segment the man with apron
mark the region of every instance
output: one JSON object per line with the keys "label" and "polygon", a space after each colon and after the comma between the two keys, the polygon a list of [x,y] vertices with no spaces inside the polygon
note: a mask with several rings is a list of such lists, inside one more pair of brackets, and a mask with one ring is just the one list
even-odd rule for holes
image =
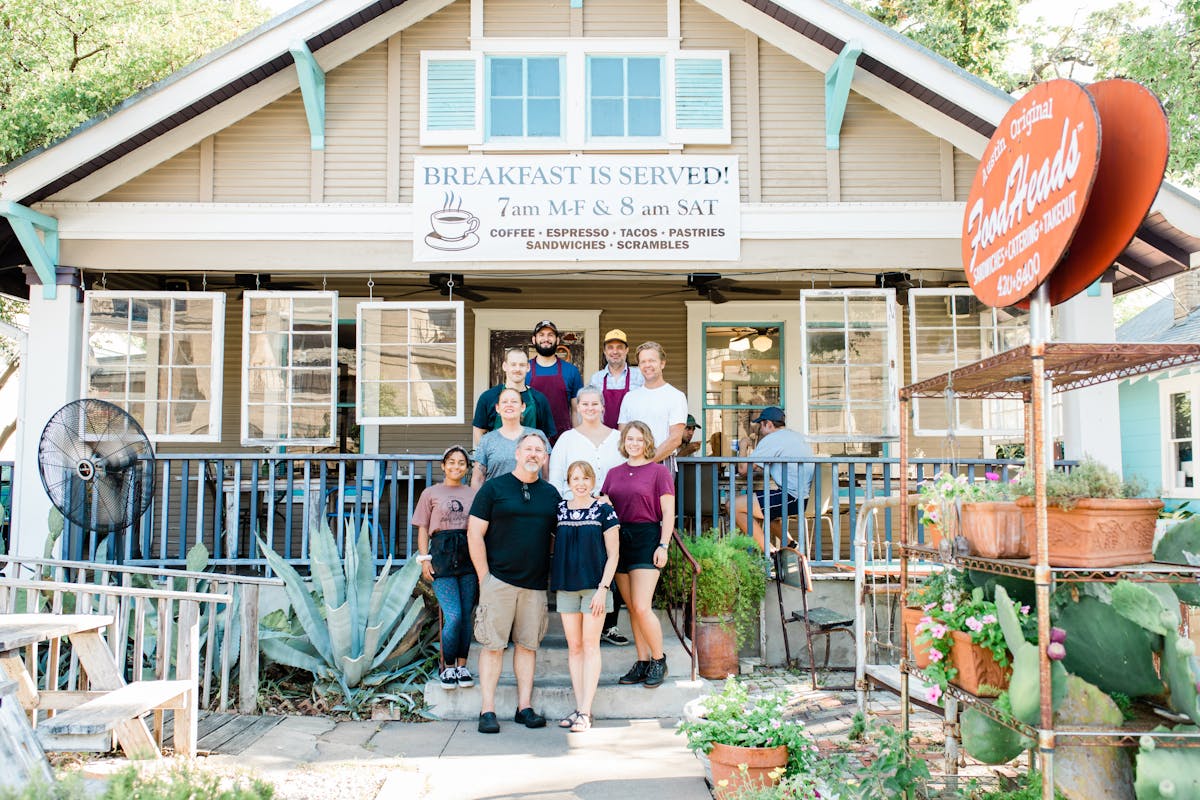
{"label": "man with apron", "polygon": [[639,370],[630,368],[627,362],[628,342],[625,332],[620,329],[613,329],[606,334],[603,344],[607,366],[592,375],[589,384],[601,390],[604,403],[604,411],[603,422],[605,426],[616,429],[623,400],[630,391],[644,385],[644,378]]}
{"label": "man with apron", "polygon": [[549,403],[557,434],[551,439],[552,445],[562,433],[574,426],[572,420],[575,410],[575,395],[582,386],[582,377],[576,365],[558,357],[559,331],[551,320],[542,320],[535,326],[532,336],[532,341],[537,352],[535,359],[531,363],[530,386],[545,395]]}

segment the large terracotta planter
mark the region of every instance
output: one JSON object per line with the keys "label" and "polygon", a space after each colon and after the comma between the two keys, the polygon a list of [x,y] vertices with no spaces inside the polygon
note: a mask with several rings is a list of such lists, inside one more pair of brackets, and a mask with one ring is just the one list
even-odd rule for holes
{"label": "large terracotta planter", "polygon": [[[995,661],[990,651],[971,641],[969,634],[955,630],[951,634],[953,642],[949,656],[950,665],[958,670],[958,674],[951,683],[967,691],[980,696],[995,696],[1008,685],[1012,669],[1000,667]],[[925,614],[920,608],[904,608],[902,612],[902,621],[906,628],[915,666],[924,671],[930,664],[930,644],[916,642],[916,626]]]}
{"label": "large terracotta planter", "polygon": [[962,504],[961,509],[960,531],[969,544],[971,554],[989,558],[1027,558],[1032,550],[1020,507],[1012,502],[977,502]]}
{"label": "large terracotta planter", "polygon": [[[788,759],[788,748],[784,746],[760,748],[713,744],[708,756],[710,763],[716,799],[720,800],[735,793],[739,787],[753,783],[763,786],[776,784]],[[781,770],[773,779],[770,773],[775,770]],[[741,765],[746,765],[746,770],[742,772]],[[727,781],[725,785],[720,784],[722,780]]]}
{"label": "large terracotta planter", "polygon": [[738,651],[735,627],[731,617],[709,617],[699,616],[696,621],[696,648],[698,672],[703,678],[721,680],[739,673]]}
{"label": "large terracotta planter", "polygon": [[920,645],[916,644],[916,627],[920,620],[926,613],[917,607],[906,607],[901,610],[902,623],[907,633],[907,637],[916,667],[923,670],[928,666],[929,662],[928,652],[929,648],[927,644]]}
{"label": "large terracotta planter", "polygon": [[[1144,563],[1152,560],[1152,548],[1158,511],[1164,506],[1159,499],[1101,499],[1089,498],[1080,500],[1069,512],[1051,503],[1047,508],[1048,536],[1048,563],[1052,566],[1063,567],[1100,568]],[[1035,511],[1032,497],[1021,497],[1016,501],[1022,512],[1026,530],[1031,546],[1030,556],[1035,556],[1036,531]]]}

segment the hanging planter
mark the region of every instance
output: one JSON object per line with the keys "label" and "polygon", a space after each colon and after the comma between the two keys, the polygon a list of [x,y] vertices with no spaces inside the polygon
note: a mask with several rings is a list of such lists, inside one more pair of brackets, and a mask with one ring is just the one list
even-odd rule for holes
{"label": "hanging planter", "polygon": [[1025,558],[1031,554],[1030,541],[1020,507],[1012,502],[966,502],[961,505],[960,531],[969,544],[971,554],[987,558]]}

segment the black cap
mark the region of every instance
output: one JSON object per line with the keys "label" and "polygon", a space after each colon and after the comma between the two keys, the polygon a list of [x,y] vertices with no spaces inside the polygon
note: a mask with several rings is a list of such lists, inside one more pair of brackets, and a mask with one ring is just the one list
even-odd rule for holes
{"label": "black cap", "polygon": [[559,332],[556,326],[552,321],[547,319],[548,320],[543,320],[537,323],[533,329],[533,335],[535,335],[544,328],[551,328],[557,336]]}

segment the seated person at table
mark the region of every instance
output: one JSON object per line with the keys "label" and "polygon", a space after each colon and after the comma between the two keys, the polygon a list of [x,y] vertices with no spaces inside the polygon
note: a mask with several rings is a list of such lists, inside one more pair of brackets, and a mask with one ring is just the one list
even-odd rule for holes
{"label": "seated person at table", "polygon": [[[763,543],[763,530],[764,508],[770,511],[773,544],[778,547],[782,536],[782,523],[785,517],[801,513],[806,504],[815,465],[811,463],[801,464],[767,464],[768,474],[762,478],[760,485],[749,498],[751,520],[747,521],[747,495],[743,492],[736,497],[735,523],[743,530],[751,532],[756,542]],[[778,458],[793,459],[813,458],[813,451],[803,435],[786,428],[784,411],[778,406],[765,407],[751,423],[758,426],[759,440],[751,452],[738,454],[764,459]],[[746,475],[751,464],[738,463],[738,475]],[[755,471],[763,469],[763,464],[753,464]],[[784,471],[786,466],[786,483]]]}

